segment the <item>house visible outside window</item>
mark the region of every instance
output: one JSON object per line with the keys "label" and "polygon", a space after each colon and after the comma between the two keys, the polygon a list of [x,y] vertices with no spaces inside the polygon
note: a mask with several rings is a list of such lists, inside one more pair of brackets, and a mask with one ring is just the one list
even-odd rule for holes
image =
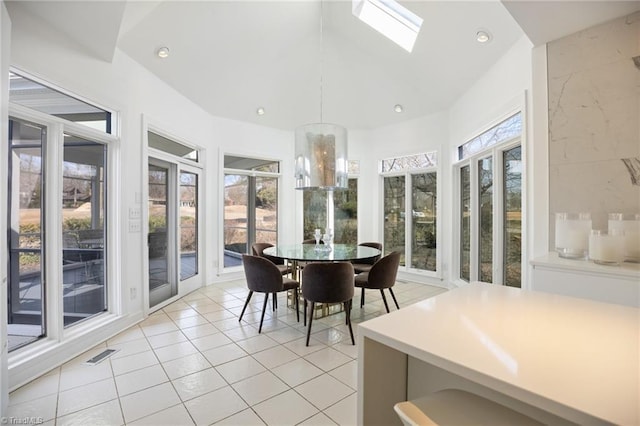
{"label": "house visible outside window", "polygon": [[459,147],[458,151],[459,161],[456,166],[458,176],[459,224],[459,278],[465,281],[479,281],[520,287],[522,282],[522,186],[523,166],[521,145],[522,123],[522,113],[518,112]]}
{"label": "house visible outside window", "polygon": [[[110,148],[118,139],[111,134],[113,116],[110,112],[11,71],[9,99],[9,188],[8,193],[9,223],[8,348],[12,351],[52,334],[62,336],[61,327],[68,327],[108,311],[110,288],[107,272],[109,263],[107,230],[109,225],[107,192],[110,177],[107,172]],[[53,224],[56,218],[62,222],[59,226]],[[46,318],[57,318],[51,324]]]}
{"label": "house visible outside window", "polygon": [[438,192],[437,169],[437,152],[428,152],[419,154],[382,160],[380,165],[383,182],[383,215],[384,219],[383,230],[383,250],[385,254],[395,251],[401,251],[401,265],[414,269],[433,272],[438,272],[438,221],[437,196]]}

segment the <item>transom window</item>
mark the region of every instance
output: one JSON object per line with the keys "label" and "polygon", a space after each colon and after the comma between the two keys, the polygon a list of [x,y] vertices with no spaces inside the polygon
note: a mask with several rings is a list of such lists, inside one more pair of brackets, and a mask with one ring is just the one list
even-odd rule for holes
{"label": "transom window", "polygon": [[9,72],[9,101],[22,106],[92,128],[111,134],[112,130],[111,113],[105,110],[47,86],[14,72]]}
{"label": "transom window", "polygon": [[500,123],[465,143],[458,148],[458,159],[462,160],[486,149],[509,140],[520,136],[522,132],[522,113],[518,112]]}
{"label": "transom window", "polygon": [[399,171],[413,170],[433,167],[437,166],[437,152],[435,151],[430,152],[387,159],[381,160],[381,173]]}

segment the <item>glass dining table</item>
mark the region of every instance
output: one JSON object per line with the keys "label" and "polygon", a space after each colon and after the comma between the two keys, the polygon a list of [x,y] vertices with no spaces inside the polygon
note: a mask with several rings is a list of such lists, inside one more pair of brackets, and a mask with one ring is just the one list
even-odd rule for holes
{"label": "glass dining table", "polygon": [[[381,250],[371,247],[361,246],[354,244],[333,244],[329,246],[310,244],[295,244],[291,245],[280,245],[267,248],[263,251],[264,255],[288,261],[291,266],[293,280],[300,281],[299,271],[300,262],[324,262],[353,261],[360,262],[375,258],[381,255]],[[339,303],[337,304],[316,304],[316,318],[323,317],[335,313],[341,312],[343,305]],[[293,307],[295,305],[288,300],[289,307]]]}
{"label": "glass dining table", "polygon": [[285,260],[291,263],[293,278],[298,279],[298,269],[299,262],[319,262],[352,261],[360,262],[375,258],[381,255],[381,251],[371,247],[361,246],[354,244],[333,244],[330,246],[310,244],[295,244],[291,245],[281,245],[270,247],[264,250],[265,255]]}

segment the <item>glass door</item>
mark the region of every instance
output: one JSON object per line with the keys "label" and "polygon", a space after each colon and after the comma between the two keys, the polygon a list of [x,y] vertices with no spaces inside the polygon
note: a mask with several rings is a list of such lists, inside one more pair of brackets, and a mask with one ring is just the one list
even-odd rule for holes
{"label": "glass door", "polygon": [[171,242],[175,240],[174,230],[175,216],[175,209],[170,207],[175,205],[174,197],[175,166],[155,159],[149,159],[148,182],[148,245],[149,303],[152,307],[176,295],[177,291],[177,281],[175,251]]}

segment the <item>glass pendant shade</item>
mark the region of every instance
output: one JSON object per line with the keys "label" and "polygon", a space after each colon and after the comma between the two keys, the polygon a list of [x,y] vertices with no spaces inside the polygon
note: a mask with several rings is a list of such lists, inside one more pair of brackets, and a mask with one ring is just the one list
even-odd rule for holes
{"label": "glass pendant shade", "polygon": [[317,123],[298,127],[295,131],[295,171],[296,189],[342,190],[348,188],[347,130],[342,126],[326,123]]}

